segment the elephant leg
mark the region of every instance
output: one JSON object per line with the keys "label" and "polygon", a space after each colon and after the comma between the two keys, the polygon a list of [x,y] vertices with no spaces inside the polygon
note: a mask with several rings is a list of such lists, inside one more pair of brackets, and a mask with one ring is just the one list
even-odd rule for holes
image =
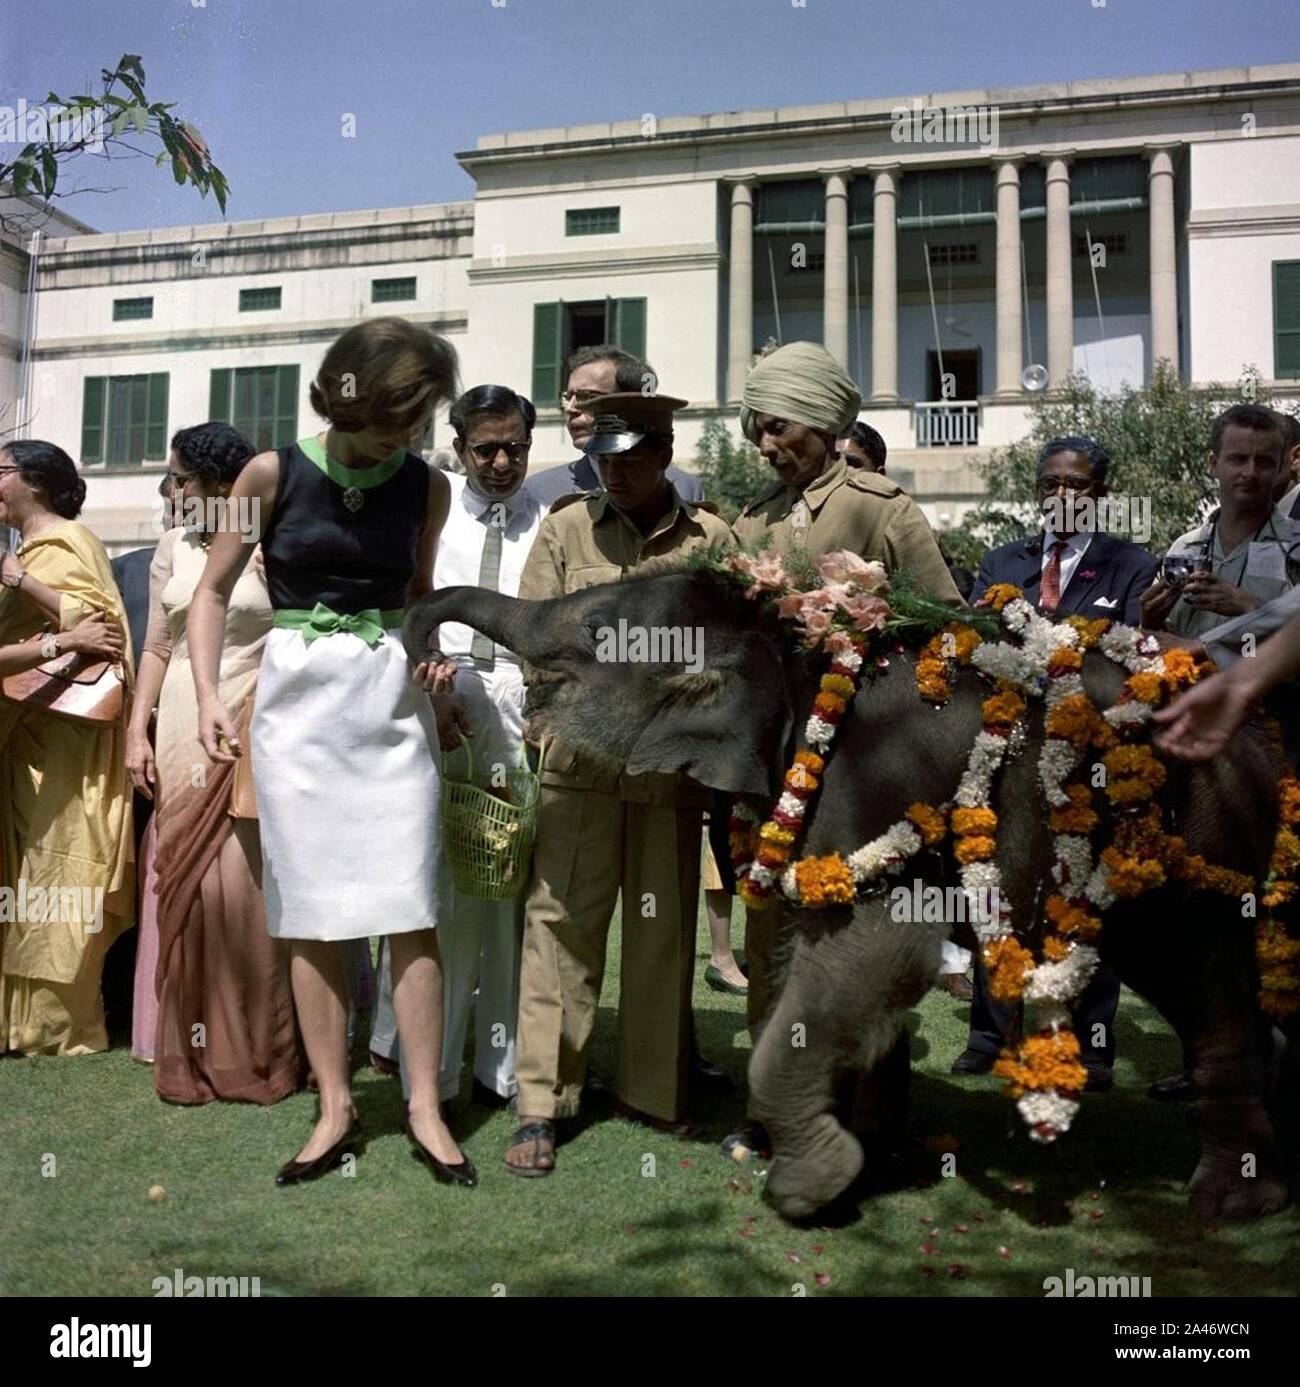
{"label": "elephant leg", "polygon": [[857,1137],[869,1151],[873,1147],[890,1154],[897,1152],[904,1145],[910,1100],[911,1060],[910,1032],[905,1026],[885,1056],[869,1070],[856,1066],[840,1070],[836,1079],[836,1111],[843,1125]]}
{"label": "elephant leg", "polygon": [[867,1086],[873,1123],[879,1128],[888,1105],[879,1101],[884,1090],[898,1092],[907,1052],[897,1045],[909,1008],[922,995],[937,967],[938,942],[907,938],[897,925],[877,922],[875,931],[859,919],[853,926],[813,938],[798,934],[784,985],[754,1052],[750,1068],[751,1110],[768,1129],[774,1154],[768,1170],[767,1191],[779,1212],[790,1219],[806,1217],[844,1192],[865,1164],[861,1143],[835,1117],[837,1074],[847,1065],[872,1072],[892,1051],[893,1059]]}
{"label": "elephant leg", "polygon": [[1179,923],[1174,932],[1148,930],[1143,944],[1142,926],[1136,921],[1107,926],[1107,935],[1118,944],[1118,957],[1112,960],[1121,979],[1147,997],[1167,1018],[1181,1037],[1191,1074],[1200,1094],[1194,1110],[1203,1149],[1189,1186],[1192,1210],[1199,1218],[1243,1218],[1278,1212],[1287,1202],[1287,1185],[1281,1175],[1273,1126],[1263,1099],[1267,1046],[1271,1048],[1271,1031],[1264,1026],[1256,1004],[1257,979],[1251,930],[1231,908],[1201,896],[1191,902],[1177,901],[1168,914]]}

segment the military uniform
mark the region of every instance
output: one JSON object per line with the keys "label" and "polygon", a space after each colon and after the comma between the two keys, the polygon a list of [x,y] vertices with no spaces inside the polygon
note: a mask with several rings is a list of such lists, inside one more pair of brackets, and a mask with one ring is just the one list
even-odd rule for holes
{"label": "military uniform", "polygon": [[746,545],[766,539],[781,553],[801,548],[814,560],[829,552],[846,549],[868,560],[880,560],[890,572],[907,570],[921,589],[941,601],[963,604],[929,525],[916,503],[888,476],[848,467],[842,456],[802,492],[779,482],[743,509],[734,526],[737,537]]}
{"label": "military uniform", "polygon": [[[768,538],[772,547],[781,552],[801,551],[814,560],[833,551],[849,550],[863,558],[882,562],[890,572],[907,571],[922,590],[938,600],[964,606],[930,527],[919,507],[896,483],[884,475],[848,467],[842,456],[803,491],[778,483],[743,509],[734,526],[737,537],[747,546]],[[779,910],[746,910],[745,948],[749,971],[747,1011],[751,1034],[756,1034],[771,1002]]]}
{"label": "military uniform", "polygon": [[[602,983],[609,926],[620,889],[623,902],[621,986],[613,1086],[616,1096],[633,1109],[670,1121],[681,1117],[686,1099],[691,988],[699,888],[701,812],[708,802],[707,792],[675,775],[629,775],[597,770],[559,739],[547,747],[523,947],[517,1062],[519,1114],[547,1118],[571,1116],[578,1110]],[[706,503],[687,504],[673,490],[671,508],[646,536],[601,493],[564,497],[544,520],[523,572],[519,594],[523,599],[549,599],[628,577],[652,562],[733,541],[732,531]]]}

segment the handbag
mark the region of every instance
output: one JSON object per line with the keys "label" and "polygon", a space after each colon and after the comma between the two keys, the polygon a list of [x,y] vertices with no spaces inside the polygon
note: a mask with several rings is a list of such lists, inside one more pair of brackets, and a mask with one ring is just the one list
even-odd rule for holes
{"label": "handbag", "polygon": [[97,725],[113,724],[122,717],[125,704],[125,686],[120,664],[90,657],[78,652],[68,652],[29,670],[2,678],[0,689],[6,699],[70,720]]}
{"label": "handbag", "polygon": [[242,753],[234,764],[231,794],[227,810],[229,817],[241,820],[258,820],[258,815],[252,761],[251,736],[251,725],[255,692],[254,688],[246,700],[237,725],[237,734]]}

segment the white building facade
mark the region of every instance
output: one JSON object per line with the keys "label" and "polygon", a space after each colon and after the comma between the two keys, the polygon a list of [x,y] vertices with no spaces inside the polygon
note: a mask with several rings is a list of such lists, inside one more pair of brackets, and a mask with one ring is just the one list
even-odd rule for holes
{"label": "white building facade", "polygon": [[[360,317],[395,312],[445,333],[461,353],[463,383],[501,382],[532,396],[539,410],[533,468],[570,457],[558,404],[562,360],[576,346],[611,339],[650,360],[662,390],[691,400],[678,425],[677,458],[688,467],[704,423],[718,418],[736,430],[736,403],[754,353],[769,341],[822,340],[861,385],[864,418],[887,440],[891,473],[911,489],[938,529],[957,523],[981,493],[975,460],[1025,433],[1031,393],[1082,369],[1101,388],[1143,382],[1161,357],[1196,384],[1235,380],[1253,366],[1284,400],[1300,391],[1300,63],[1263,67],[627,122],[488,136],[458,158],[477,184],[473,202],[45,239],[36,255],[8,246],[1,275],[0,390],[20,394],[23,341],[31,357],[25,398],[14,400],[21,433],[59,442],[91,477],[85,517],[114,553],[154,541],[155,494],[174,430],[213,417],[230,419],[261,447],[286,443],[317,427],[306,393],[327,342]],[[430,448],[449,444],[446,417],[435,422]]]}

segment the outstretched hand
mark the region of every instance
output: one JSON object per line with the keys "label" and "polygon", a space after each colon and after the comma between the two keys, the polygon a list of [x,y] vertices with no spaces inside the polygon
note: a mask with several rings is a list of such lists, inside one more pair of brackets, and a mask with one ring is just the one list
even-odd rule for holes
{"label": "outstretched hand", "polygon": [[1189,761],[1205,761],[1222,751],[1245,717],[1252,700],[1251,692],[1227,673],[1220,672],[1185,691],[1166,708],[1155,712],[1153,720],[1164,727],[1155,737],[1155,744],[1170,756]]}

